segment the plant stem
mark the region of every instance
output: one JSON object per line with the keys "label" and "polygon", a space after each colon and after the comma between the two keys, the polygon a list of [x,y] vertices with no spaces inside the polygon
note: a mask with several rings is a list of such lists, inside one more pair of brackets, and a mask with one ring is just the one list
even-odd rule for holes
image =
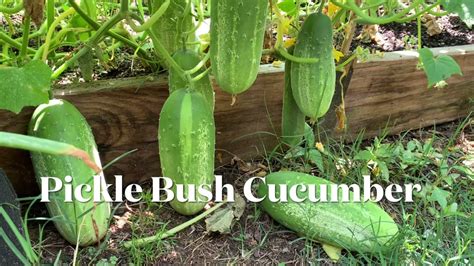
{"label": "plant stem", "polygon": [[167,9],[170,4],[170,0],[165,0],[165,1],[160,7],[146,22],[139,26],[135,25],[132,19],[127,19],[127,21],[129,25],[134,31],[138,32],[142,32],[148,30],[152,25],[156,23],[161,16],[165,13]]}
{"label": "plant stem", "polygon": [[214,206],[206,211],[184,223],[177,226],[163,233],[160,233],[154,236],[144,238],[136,240],[127,241],[122,245],[126,248],[129,248],[133,246],[138,247],[148,244],[148,243],[163,239],[172,236],[181,231],[194,224],[207,216],[219,208],[227,202],[225,201],[220,203],[219,203]]}
{"label": "plant stem", "polygon": [[25,150],[46,153],[54,155],[68,155],[80,158],[82,160],[92,169],[96,171],[100,171],[100,169],[85,151],[80,150],[72,145],[60,142],[25,135],[6,132],[0,132],[0,147],[12,148]]}
{"label": "plant stem", "polygon": [[23,9],[23,1],[22,1],[13,7],[6,7],[2,5],[0,5],[0,11],[1,13],[12,14],[17,13]]}
{"label": "plant stem", "polygon": [[[22,44],[16,41],[6,34],[4,32],[0,31],[0,41],[2,41],[20,50],[22,49]],[[31,53],[36,53],[36,50],[33,49],[29,47],[28,46],[27,51]]]}
{"label": "plant stem", "polygon": [[[145,59],[151,61],[151,59],[148,55],[147,52],[140,47],[139,44],[123,36],[109,30],[105,33],[109,36],[131,47],[135,50],[138,50],[138,53]],[[97,22],[92,19],[76,4],[74,0],[68,0],[68,2],[76,11],[94,30],[99,30],[100,26]]]}
{"label": "plant stem", "polygon": [[31,17],[28,15],[26,15],[24,23],[23,32],[23,40],[22,45],[19,56],[21,57],[19,58],[23,58],[27,56],[27,50],[29,42],[29,36]]}
{"label": "plant stem", "polygon": [[210,57],[210,53],[207,53],[201,61],[193,68],[185,72],[188,74],[192,74],[191,75],[199,71],[206,63],[209,59]]}
{"label": "plant stem", "polygon": [[53,79],[57,78],[67,69],[71,66],[81,57],[90,51],[98,42],[105,33],[119,22],[125,18],[126,14],[121,12],[115,15],[108,21],[100,27],[88,41],[86,45],[77,53],[70,59],[65,62],[57,69],[53,73],[51,77]]}
{"label": "plant stem", "polygon": [[48,31],[44,45],[42,61],[46,62],[49,51],[49,47],[51,42],[51,39],[57,25],[67,17],[75,13],[75,9],[74,8],[70,8],[64,12],[55,19],[52,23],[48,30]]}
{"label": "plant stem", "polygon": [[47,27],[48,29],[52,27],[51,26],[54,20],[55,11],[54,0],[47,0]]}
{"label": "plant stem", "polygon": [[385,24],[396,21],[400,19],[420,4],[421,4],[423,0],[414,0],[409,6],[398,13],[385,17],[374,17],[369,15],[365,13],[363,9],[360,8],[354,0],[347,0],[345,4],[332,0],[331,2],[337,6],[353,11],[359,18],[359,22],[366,24]]}
{"label": "plant stem", "polygon": [[442,2],[439,0],[438,1],[431,5],[427,7],[420,11],[417,11],[414,15],[401,19],[396,20],[396,22],[401,23],[403,23],[411,21],[415,19],[419,16],[427,12],[428,12],[440,4]]}
{"label": "plant stem", "polygon": [[421,23],[421,15],[418,15],[417,20],[417,29],[418,49],[421,49],[422,47],[422,33],[421,28],[422,30]]}
{"label": "plant stem", "polygon": [[120,12],[124,14],[128,12],[129,10],[129,1],[127,0],[121,0],[120,2],[121,6],[120,8]]}
{"label": "plant stem", "polygon": [[153,31],[148,30],[147,32],[148,34],[152,40],[155,49],[158,55],[162,57],[165,61],[168,66],[172,68],[179,73],[180,76],[190,82],[191,82],[191,77],[188,75],[186,73],[176,62],[171,56],[166,49],[159,39]]}
{"label": "plant stem", "polygon": [[283,43],[283,34],[284,36],[282,25],[282,21],[285,19],[277,8],[275,2],[272,2],[272,7],[278,19],[277,26],[277,36],[275,46],[274,44],[274,49],[282,56],[286,59],[294,62],[301,63],[315,63],[319,61],[319,59],[317,58],[303,58],[294,56],[287,52],[282,43]]}

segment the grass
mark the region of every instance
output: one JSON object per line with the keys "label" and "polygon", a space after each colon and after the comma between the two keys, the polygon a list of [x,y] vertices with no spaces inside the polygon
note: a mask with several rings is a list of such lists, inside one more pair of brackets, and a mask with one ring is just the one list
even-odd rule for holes
{"label": "grass", "polygon": [[[416,195],[413,203],[399,203],[381,202],[382,207],[400,224],[400,231],[388,254],[370,255],[354,252],[345,252],[341,259],[340,264],[415,264],[419,263],[436,265],[463,264],[468,265],[474,258],[474,250],[472,242],[474,231],[473,210],[474,196],[472,188],[474,177],[473,170],[462,164],[462,160],[473,159],[474,155],[465,154],[456,143],[462,128],[473,127],[472,120],[465,119],[448,138],[434,129],[426,136],[419,139],[411,137],[406,133],[396,138],[383,136],[376,138],[371,142],[364,142],[361,137],[349,145],[333,140],[326,141],[324,147],[316,147],[316,142],[310,137],[306,136],[306,146],[294,148],[285,154],[274,151],[267,158],[267,162],[277,162],[270,168],[303,171],[340,183],[363,183],[362,174],[370,174],[373,182],[387,185],[391,183],[403,184],[410,183],[420,183],[424,189]],[[306,262],[318,263],[319,257],[313,252],[306,252],[306,246],[301,258]]]}
{"label": "grass", "polygon": [[[473,150],[466,152],[465,147],[459,142],[461,131],[474,132],[472,120],[466,119],[455,128],[444,127],[440,130],[436,128],[407,132],[395,137],[382,136],[366,141],[361,136],[349,144],[333,139],[320,140],[307,133],[303,145],[286,152],[279,148],[269,151],[264,159],[250,163],[254,165],[263,164],[269,168],[265,171],[294,170],[308,172],[339,183],[363,183],[362,174],[370,174],[372,181],[384,185],[391,183],[420,183],[424,190],[416,194],[413,203],[391,203],[383,200],[380,204],[399,224],[400,233],[393,239],[388,254],[371,254],[343,251],[339,264],[374,264],[395,265],[420,264],[443,265],[470,265],[474,259],[474,220],[472,215],[474,206],[473,171],[462,162],[474,159]],[[237,264],[264,263],[280,264],[307,263],[328,265],[332,263],[319,244],[293,233],[275,222],[255,204],[248,203],[244,215],[234,226],[229,235],[207,234],[204,223],[200,222],[173,237],[148,243],[141,246],[133,245],[128,249],[121,248],[124,241],[138,239],[162,233],[190,219],[176,214],[168,205],[151,202],[151,192],[145,192],[141,203],[121,206],[122,210],[113,221],[109,234],[103,244],[95,247],[79,248],[76,264],[113,265],[117,263],[131,263],[138,265],[157,263],[202,263],[207,262]],[[73,257],[67,245],[59,249],[62,253],[48,251],[51,239],[44,238],[41,231],[40,243],[33,245],[38,250],[42,261],[55,261],[70,262]],[[242,189],[241,183],[248,174],[237,165],[223,172],[228,182],[234,182],[238,192]],[[122,221],[122,229],[117,225]],[[52,256],[48,259],[44,258],[48,254]]]}
{"label": "grass", "polygon": [[[136,213],[131,216],[130,224],[131,226],[131,240],[139,239],[153,235],[167,232],[167,223],[163,222],[156,213],[160,213],[163,206],[162,204],[158,204],[151,201],[152,197],[152,193],[148,192],[144,194],[144,204],[141,204]],[[152,263],[164,253],[174,242],[167,240],[159,240],[140,246],[132,245],[128,251],[130,262],[136,265],[142,265]]]}

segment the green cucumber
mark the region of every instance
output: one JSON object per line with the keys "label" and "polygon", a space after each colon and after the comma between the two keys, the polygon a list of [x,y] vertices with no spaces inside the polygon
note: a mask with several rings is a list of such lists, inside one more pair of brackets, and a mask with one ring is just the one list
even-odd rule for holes
{"label": "green cucumber", "polygon": [[[285,84],[283,101],[282,116],[282,134],[281,136],[282,142],[291,147],[299,145],[304,135],[305,129],[305,115],[301,112],[296,103],[293,97],[291,85],[291,69],[292,61],[287,60],[285,64]],[[292,49],[289,50],[291,53]]]}
{"label": "green cucumber", "polygon": [[[384,250],[384,246],[398,231],[397,225],[385,211],[373,202],[358,203],[352,202],[318,202],[314,203],[307,200],[300,203],[294,202],[289,199],[288,202],[269,202],[268,197],[261,202],[261,207],[274,219],[286,227],[310,239],[326,244],[355,251],[366,252],[376,252]],[[323,184],[330,185],[334,183],[321,178],[302,173],[288,171],[272,173],[265,178],[265,183],[260,184],[257,193],[260,197],[268,195],[268,184],[275,185],[276,197],[280,197],[280,184],[287,184],[287,196],[291,186],[299,184],[307,185],[312,184],[316,185],[317,197],[320,197],[319,185]],[[308,191],[304,192],[298,191],[297,195],[301,198],[308,197]],[[331,199],[331,190],[328,185],[328,199]],[[341,198],[342,191],[339,189],[339,198]]]}
{"label": "green cucumber", "polygon": [[[173,180],[173,185],[172,190],[176,196],[176,185],[178,184],[186,186],[191,184],[196,186],[196,191],[199,185],[207,185],[209,190],[214,180],[215,128],[213,114],[209,105],[202,94],[190,89],[180,89],[173,92],[166,101],[160,114],[158,138],[159,142],[159,150],[161,165],[163,176],[167,177]],[[199,202],[179,202],[175,197],[170,203],[173,208],[182,215],[191,215],[195,214],[203,209],[207,203],[195,190],[195,194]],[[189,194],[185,189],[185,197],[187,198]]]}
{"label": "green cucumber", "polygon": [[[187,2],[187,0],[171,0],[169,5],[165,12],[152,27],[151,29],[166,49],[170,55],[174,54],[178,49],[182,49],[184,47],[192,47],[185,44],[183,44],[183,40],[188,41],[194,41],[195,37],[192,33],[189,36],[183,35],[187,32],[192,31],[194,25],[192,15],[190,11],[185,13]],[[166,0],[152,0],[150,4],[152,12],[154,13],[164,4]]]}
{"label": "green cucumber", "polygon": [[294,98],[302,113],[314,120],[323,116],[327,113],[331,104],[335,91],[336,74],[334,58],[332,53],[333,49],[333,41],[332,24],[329,17],[323,14],[317,13],[313,13],[307,17],[298,36],[294,51],[295,57],[310,58],[317,58],[320,60],[316,63],[299,63],[295,62],[292,64],[291,77],[291,82]]}
{"label": "green cucumber", "polygon": [[210,47],[212,70],[218,84],[222,90],[233,95],[241,93],[247,90],[255,81],[258,74],[262,51],[265,31],[266,20],[268,12],[268,0],[220,0],[211,2],[211,42]]}
{"label": "green cucumber", "polygon": [[[73,202],[65,202],[65,188],[59,191],[50,193],[50,202],[46,204],[51,217],[55,217],[54,223],[60,234],[70,243],[84,246],[96,243],[106,234],[111,213],[110,204],[105,202],[94,203],[92,199],[83,203],[73,199]],[[65,100],[50,100],[49,104],[41,104],[35,111],[29,124],[28,135],[68,143],[87,152],[99,167],[102,167],[94,138],[91,129],[86,120],[74,106]],[[32,160],[37,180],[41,184],[41,177],[56,177],[62,180],[63,184],[67,175],[73,177],[71,184],[73,189],[79,185],[88,184],[93,188],[93,176],[97,174],[79,159],[71,156],[50,155],[31,151]],[[83,198],[93,197],[93,190],[89,192],[83,192]]]}
{"label": "green cucumber", "polygon": [[[213,88],[211,84],[210,78],[208,74],[204,74],[204,76],[198,80],[191,84],[184,78],[180,76],[180,75],[175,69],[171,68],[169,71],[169,90],[170,94],[179,89],[187,88],[191,88],[203,94],[210,106],[214,109],[214,93]],[[178,65],[184,70],[187,71],[193,69],[196,65],[200,63],[201,59],[197,53],[193,51],[189,50],[178,50],[173,56],[173,58]],[[204,66],[201,69],[191,76],[193,78],[202,74],[207,70]]]}

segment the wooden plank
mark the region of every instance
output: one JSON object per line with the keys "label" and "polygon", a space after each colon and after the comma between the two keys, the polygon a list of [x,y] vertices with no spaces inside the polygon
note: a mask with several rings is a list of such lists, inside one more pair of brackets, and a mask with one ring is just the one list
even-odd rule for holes
{"label": "wooden plank", "polygon": [[405,130],[414,129],[453,120],[467,115],[474,110],[471,101],[474,96],[474,53],[453,56],[461,66],[464,75],[450,78],[447,87],[442,89],[427,89],[427,81],[424,72],[417,70],[418,59],[387,61],[379,61],[355,64],[354,71],[346,96],[346,109],[348,121],[349,136],[353,137],[363,129],[367,137],[376,136],[387,126],[389,134],[396,134]]}
{"label": "wooden plank", "polygon": [[[157,129],[161,108],[168,95],[167,81],[163,78],[133,78],[116,81],[100,81],[84,90],[80,85],[74,85],[55,90],[55,97],[69,100],[81,111],[91,125],[104,164],[126,152],[135,149],[139,150],[108,168],[105,174],[109,179],[116,175],[123,175],[125,182],[139,182],[154,176],[160,176],[157,136]],[[232,101],[231,96],[216,89],[216,107],[215,114],[217,134],[217,149],[222,155],[222,163],[228,162],[234,155],[247,159],[264,151],[264,147],[272,147],[276,142],[276,134],[279,130],[279,124],[284,77],[279,73],[269,73],[260,76],[256,86],[238,97],[234,106],[230,105]],[[0,165],[9,175],[19,194],[27,194],[36,189],[31,163],[28,152],[0,148]],[[0,110],[0,131],[25,133],[33,109],[29,107],[18,115]],[[271,128],[271,123],[275,124],[276,132]]]}
{"label": "wooden plank", "polygon": [[[468,101],[474,96],[474,52],[464,48],[461,55],[457,47],[459,54],[454,56],[463,69],[464,76],[450,78],[448,87],[441,90],[426,88],[426,79],[423,72],[416,69],[417,60],[409,55],[401,55],[403,60],[395,60],[393,54],[387,53],[387,60],[373,58],[368,62],[355,64],[350,84],[345,97],[346,109],[349,125],[347,136],[352,139],[360,130],[365,130],[367,137],[377,135],[388,123],[394,127],[389,130],[394,134],[405,130],[453,120],[464,116],[474,108]],[[55,92],[56,97],[66,99],[74,103],[91,124],[104,164],[127,151],[138,148],[137,152],[123,159],[107,170],[106,175],[109,179],[116,175],[123,175],[126,182],[139,182],[160,174],[157,135],[157,128],[160,110],[167,96],[167,81],[164,76],[154,77],[149,76],[108,81],[99,81],[88,85],[80,84],[60,86]],[[277,142],[277,135],[280,131],[282,96],[284,82],[283,69],[270,66],[262,66],[261,73],[252,88],[244,94],[239,95],[235,106],[230,106],[231,96],[222,92],[216,87],[216,106],[215,115],[217,131],[217,152],[221,154],[223,159],[222,163],[226,163],[235,155],[247,160],[274,147]],[[0,167],[6,171],[19,194],[26,195],[37,189],[28,152],[0,148]],[[18,115],[0,110],[0,131],[25,133],[32,108],[27,108]],[[334,120],[334,114],[327,115]]]}

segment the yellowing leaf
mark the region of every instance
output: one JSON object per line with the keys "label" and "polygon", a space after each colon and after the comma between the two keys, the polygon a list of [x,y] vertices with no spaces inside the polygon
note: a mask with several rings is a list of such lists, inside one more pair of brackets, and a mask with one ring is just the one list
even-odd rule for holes
{"label": "yellowing leaf", "polygon": [[288,38],[290,39],[286,39],[284,42],[284,47],[287,48],[291,47],[292,46],[296,43],[296,39],[294,38]]}
{"label": "yellowing leaf", "polygon": [[343,53],[339,51],[334,48],[333,49],[333,57],[335,58],[336,62],[339,62],[341,57],[345,56],[344,55]]}

